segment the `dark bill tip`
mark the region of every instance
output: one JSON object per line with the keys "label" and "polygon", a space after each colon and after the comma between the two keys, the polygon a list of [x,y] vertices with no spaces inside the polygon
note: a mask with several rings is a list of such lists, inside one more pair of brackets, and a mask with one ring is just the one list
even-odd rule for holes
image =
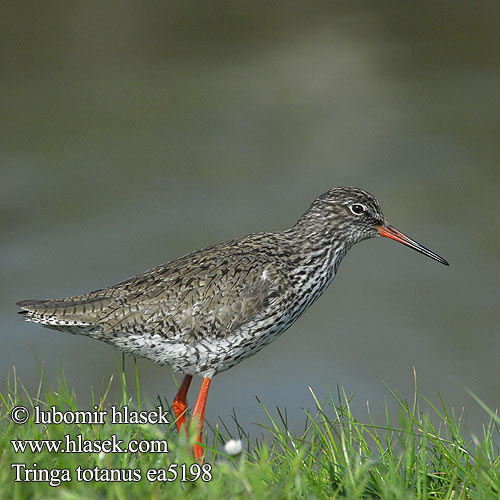
{"label": "dark bill tip", "polygon": [[399,242],[441,263],[449,267],[449,263],[445,259],[428,249],[398,230],[393,226],[388,224],[383,226],[377,226],[380,235],[394,240]]}

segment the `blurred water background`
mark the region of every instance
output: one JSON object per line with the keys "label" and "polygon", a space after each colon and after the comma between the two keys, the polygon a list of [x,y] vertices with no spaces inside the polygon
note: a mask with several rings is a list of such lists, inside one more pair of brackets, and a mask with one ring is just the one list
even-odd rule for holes
{"label": "blurred water background", "polygon": [[[494,1],[373,2],[367,1],[187,2],[124,2],[4,2],[0,8],[0,113],[1,383],[5,382],[14,364],[27,389],[37,388],[40,363],[47,365],[47,387],[53,386],[60,360],[84,407],[90,400],[90,385],[99,393],[116,368],[113,349],[102,343],[25,324],[16,314],[15,300],[66,296],[105,287],[195,249],[255,231],[288,228],[318,194],[335,185],[361,186],[377,196],[389,221],[450,261],[450,269],[388,240],[371,240],[355,247],[345,259],[332,286],[288,332],[252,358],[215,378],[208,398],[207,419],[213,425],[221,418],[229,423],[233,409],[253,436],[261,431],[251,424],[263,416],[254,394],[270,409],[286,406],[291,428],[302,428],[305,408],[314,408],[308,385],[322,398],[338,384],[352,395],[355,414],[364,421],[367,400],[376,421],[383,422],[385,384],[409,399],[413,397],[412,367],[416,367],[420,393],[438,403],[438,389],[447,403],[465,411],[466,425],[475,432],[488,417],[462,388],[466,385],[494,409],[500,397],[499,277],[500,5]],[[158,393],[171,400],[176,390],[168,369],[139,359],[142,394],[153,402]],[[190,390],[193,403],[200,380]]]}

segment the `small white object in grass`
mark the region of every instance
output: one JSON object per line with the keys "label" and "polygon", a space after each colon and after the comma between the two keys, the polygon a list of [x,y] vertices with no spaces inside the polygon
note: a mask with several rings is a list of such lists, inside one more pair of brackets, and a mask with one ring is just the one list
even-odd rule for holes
{"label": "small white object in grass", "polygon": [[231,439],[225,443],[225,450],[228,455],[237,455],[241,453],[242,451],[242,445],[241,440],[237,440]]}

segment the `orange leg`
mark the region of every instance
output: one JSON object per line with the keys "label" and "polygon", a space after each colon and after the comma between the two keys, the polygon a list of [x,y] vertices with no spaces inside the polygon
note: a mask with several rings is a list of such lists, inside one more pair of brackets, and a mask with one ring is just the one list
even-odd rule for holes
{"label": "orange leg", "polygon": [[[202,382],[200,390],[194,409],[192,413],[191,422],[193,422],[197,425],[198,429],[198,442],[201,443],[202,439],[202,430],[204,422],[204,418],[206,402],[209,388],[210,387],[211,379],[207,377],[205,377]],[[203,461],[203,448],[198,444],[194,444],[194,456],[195,460],[199,461]]]}
{"label": "orange leg", "polygon": [[186,401],[187,393],[192,379],[192,375],[185,375],[180,387],[173,401],[173,409],[176,416],[176,423],[178,428],[178,432],[180,433],[183,425],[187,436],[188,433],[186,422],[186,412],[187,408]]}

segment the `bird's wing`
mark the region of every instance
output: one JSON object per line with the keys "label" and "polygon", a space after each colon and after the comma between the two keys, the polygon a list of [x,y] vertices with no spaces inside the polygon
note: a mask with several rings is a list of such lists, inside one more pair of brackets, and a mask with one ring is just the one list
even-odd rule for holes
{"label": "bird's wing", "polygon": [[106,315],[100,317],[98,321],[103,327],[104,333],[125,332],[158,333],[168,338],[190,340],[207,337],[224,337],[232,333],[241,325],[281,301],[287,290],[286,275],[271,261],[244,254],[227,258],[219,254],[216,258],[182,259],[175,261],[175,265],[167,265],[149,274],[139,276],[122,284],[128,291],[126,298],[116,307],[108,307]]}
{"label": "bird's wing", "polygon": [[224,337],[231,334],[240,326],[268,308],[277,306],[287,293],[287,274],[272,258],[256,255],[254,249],[238,248],[237,252],[229,245],[225,244],[193,253],[108,288],[77,296],[54,300],[24,301],[18,303],[29,320],[48,325],[90,325],[98,327],[105,334],[125,332],[142,334],[157,333],[169,339],[188,341],[206,337]]}

